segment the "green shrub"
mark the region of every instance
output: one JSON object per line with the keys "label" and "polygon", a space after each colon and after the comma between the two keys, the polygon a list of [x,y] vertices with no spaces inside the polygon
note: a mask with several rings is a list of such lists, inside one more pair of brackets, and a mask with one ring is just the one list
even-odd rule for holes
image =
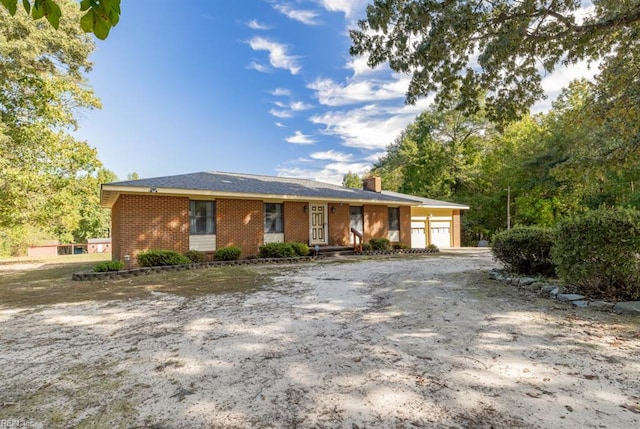
{"label": "green shrub", "polygon": [[427,249],[435,250],[439,250],[438,246],[432,243],[427,246]]}
{"label": "green shrub", "polygon": [[215,255],[215,260],[226,261],[235,260],[239,259],[242,252],[241,248],[234,246],[227,246],[216,250]]}
{"label": "green shrub", "polygon": [[287,258],[296,256],[296,252],[293,247],[290,243],[269,243],[262,245],[259,249],[259,258]]}
{"label": "green shrub", "polygon": [[310,250],[309,246],[305,243],[295,242],[291,243],[290,243],[295,252],[298,256],[303,256],[301,257],[307,256],[310,254]]}
{"label": "green shrub", "polygon": [[98,263],[94,267],[94,272],[107,272],[118,271],[123,270],[125,265],[122,261],[106,261]]}
{"label": "green shrub", "polygon": [[369,240],[369,244],[371,245],[373,251],[374,250],[388,250],[390,247],[390,242],[388,239],[384,238],[373,238]]}
{"label": "green shrub", "polygon": [[509,230],[504,230],[494,235],[493,239],[492,252],[495,258],[505,264],[507,268],[519,274],[552,276],[555,272],[555,266],[550,255],[551,249],[554,243],[554,232],[552,229],[534,226],[519,226]]}
{"label": "green shrub", "polygon": [[177,251],[169,250],[150,250],[138,254],[137,257],[139,266],[144,267],[179,265],[191,263],[190,259]]}
{"label": "green shrub", "polygon": [[559,223],[556,238],[556,243],[552,250],[552,257],[557,266],[557,273],[564,282],[576,286],[580,292],[591,298],[602,298],[616,300],[640,300],[640,210],[614,209],[598,209]]}
{"label": "green shrub", "polygon": [[393,249],[398,250],[402,250],[407,249],[410,247],[402,243],[395,243],[392,245]]}
{"label": "green shrub", "polygon": [[363,243],[362,246],[362,251],[371,251],[372,249],[372,245],[369,243]]}
{"label": "green shrub", "polygon": [[206,258],[206,254],[204,252],[195,250],[190,250],[184,253],[184,254],[191,262],[198,263],[205,262]]}

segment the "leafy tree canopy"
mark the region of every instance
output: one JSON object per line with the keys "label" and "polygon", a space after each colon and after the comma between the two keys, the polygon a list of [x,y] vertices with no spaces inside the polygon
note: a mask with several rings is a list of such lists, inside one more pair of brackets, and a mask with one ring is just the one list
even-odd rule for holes
{"label": "leafy tree canopy", "polygon": [[[94,47],[93,40],[76,25],[81,13],[74,1],[59,0],[62,13],[58,31],[49,25],[34,20],[23,11],[17,11],[13,19],[7,19],[8,12],[0,7],[0,242],[22,243],[30,238],[57,238],[63,241],[71,241],[83,215],[92,211],[87,205],[89,191],[98,194],[97,174],[101,164],[94,149],[85,142],[77,141],[68,131],[77,127],[76,116],[79,109],[97,108],[101,105],[92,90],[86,86],[85,73],[91,69],[89,57]],[[13,244],[4,247],[6,252],[14,252]]]}
{"label": "leafy tree canopy", "polygon": [[343,178],[342,184],[344,187],[358,189],[362,189],[363,184],[362,179],[359,175],[350,171],[344,175]]}
{"label": "leafy tree canopy", "polygon": [[409,104],[431,92],[436,92],[436,102],[441,109],[454,107],[473,114],[479,110],[479,95],[485,94],[488,118],[501,123],[519,118],[536,101],[544,97],[541,85],[542,74],[553,71],[557,65],[604,58],[624,51],[629,55],[637,54],[640,43],[640,0],[593,0],[593,5],[585,15],[581,0],[375,0],[367,9],[367,18],[359,22],[359,30],[351,30],[351,55],[368,55],[368,63],[371,68],[387,62],[393,71],[412,74],[406,98]]}
{"label": "leafy tree canopy", "polygon": [[[119,22],[120,14],[120,0],[81,0],[79,5],[80,11],[85,13],[79,18],[81,28],[86,32],[92,33],[102,40],[106,39],[111,29]],[[63,9],[59,6],[67,0],[22,0],[22,4],[26,12],[31,15],[33,19],[37,20],[44,17],[55,29],[59,28],[61,18],[63,14]],[[15,15],[18,9],[18,0],[0,0],[0,3],[8,10],[11,15]]]}

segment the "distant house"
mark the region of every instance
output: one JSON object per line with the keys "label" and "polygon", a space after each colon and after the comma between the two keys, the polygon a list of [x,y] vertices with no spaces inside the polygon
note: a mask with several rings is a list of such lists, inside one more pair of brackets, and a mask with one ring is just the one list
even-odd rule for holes
{"label": "distant house", "polygon": [[[352,243],[351,227],[363,233],[365,243],[371,238],[384,237],[392,242],[412,246],[413,224],[425,202],[416,197],[382,191],[379,177],[365,179],[364,189],[353,189],[310,180],[221,172],[200,172],[190,174],[108,183],[101,186],[101,205],[112,209],[112,252],[114,260],[123,260],[127,257],[135,264],[137,253],[151,249],[171,249],[183,252],[191,249],[208,252],[231,245],[242,247],[244,257],[256,256],[260,245],[271,242],[305,242],[312,246],[346,246]],[[459,212],[467,206],[454,207],[450,205],[432,215],[443,219],[448,214],[451,246],[459,245],[460,227]],[[418,245],[425,247],[433,233],[428,232]],[[430,223],[424,223],[425,227],[434,226],[436,221],[432,216]]]}

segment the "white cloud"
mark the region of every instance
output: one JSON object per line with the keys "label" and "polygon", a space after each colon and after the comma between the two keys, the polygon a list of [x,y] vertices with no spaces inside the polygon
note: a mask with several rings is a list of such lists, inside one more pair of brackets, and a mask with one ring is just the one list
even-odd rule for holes
{"label": "white cloud", "polygon": [[291,95],[291,91],[287,89],[283,88],[277,88],[271,92],[271,95],[278,96],[285,96],[290,97]]}
{"label": "white cloud", "polygon": [[289,110],[282,110],[270,109],[269,112],[272,115],[276,117],[284,119],[293,117],[293,112]]}
{"label": "white cloud", "polygon": [[366,4],[370,1],[367,0],[319,0],[319,3],[327,10],[331,12],[343,12],[347,18],[355,16],[363,16]]}
{"label": "white cloud", "polygon": [[295,131],[294,135],[286,138],[285,140],[289,143],[293,144],[306,145],[310,145],[316,143],[316,140],[312,139],[311,136],[303,134],[301,131],[297,130],[298,131]]}
{"label": "white cloud", "polygon": [[269,60],[271,65],[276,68],[288,70],[291,74],[295,75],[301,70],[301,66],[297,62],[298,57],[287,55],[287,45],[282,44],[260,37],[254,37],[249,42],[249,44],[253,50],[257,51],[264,50],[269,52]]}
{"label": "white cloud", "polygon": [[368,161],[374,163],[376,162],[386,155],[387,152],[385,151],[381,151],[383,152],[377,152],[370,155],[364,159]]}
{"label": "white cloud", "polygon": [[367,63],[368,59],[368,56],[360,56],[358,57],[350,57],[345,66],[346,69],[352,70],[354,77],[369,75],[377,73],[383,70],[389,70],[385,65],[381,65],[373,69],[369,67]]}
{"label": "white cloud", "polygon": [[263,24],[254,19],[246,24],[251,29],[260,31],[261,30],[269,30],[273,27]]}
{"label": "white cloud", "polygon": [[356,80],[344,85],[339,84],[330,79],[318,79],[306,87],[315,91],[315,95],[321,104],[332,106],[340,106],[357,103],[396,99],[403,99],[409,84],[410,77],[402,75],[394,75],[393,79],[388,81],[376,80]]}
{"label": "white cloud", "polygon": [[345,153],[332,150],[321,152],[315,152],[309,155],[311,158],[317,160],[324,160],[337,161],[344,162],[352,159],[354,155]]}
{"label": "white cloud", "polygon": [[310,119],[312,123],[324,126],[324,133],[341,138],[344,146],[372,150],[379,150],[384,149],[395,140],[398,136],[415,118],[417,114],[429,107],[433,98],[419,100],[416,105],[399,107],[395,106],[389,107],[372,105],[346,110],[329,111],[322,114],[312,116]]}
{"label": "white cloud", "polygon": [[541,82],[542,88],[547,96],[547,98],[536,103],[531,109],[532,113],[536,113],[545,112],[551,109],[552,102],[556,99],[563,89],[567,87],[570,82],[577,79],[584,78],[591,80],[599,71],[600,62],[595,62],[589,65],[587,61],[582,61],[575,64],[558,68],[552,73],[544,77]]}
{"label": "white cloud", "polygon": [[269,68],[265,66],[254,61],[252,61],[247,67],[248,69],[252,69],[257,71],[265,73],[269,72]]}
{"label": "white cloud", "polygon": [[273,8],[284,15],[293,20],[295,20],[307,25],[318,25],[319,23],[317,20],[318,14],[317,12],[308,10],[295,9],[289,5],[285,4],[274,4]]}
{"label": "white cloud", "polygon": [[[307,163],[304,167],[294,166],[283,166],[276,169],[278,176],[316,180],[322,182],[338,185],[342,185],[342,180],[344,175],[349,172],[355,173],[361,175],[369,171],[370,164],[358,162],[349,163],[345,162],[334,162],[324,165],[313,167]],[[317,165],[319,161],[315,161],[312,165]]]}
{"label": "white cloud", "polygon": [[275,122],[276,127],[282,128],[286,128],[287,126],[284,124],[280,122]]}

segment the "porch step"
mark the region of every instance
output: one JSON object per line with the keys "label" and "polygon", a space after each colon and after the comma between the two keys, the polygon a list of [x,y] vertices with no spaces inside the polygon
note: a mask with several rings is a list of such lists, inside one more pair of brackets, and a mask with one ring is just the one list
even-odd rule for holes
{"label": "porch step", "polygon": [[[355,253],[352,247],[346,246],[320,246],[318,250],[318,256],[329,257],[343,256],[354,255]],[[312,246],[310,246],[312,254],[315,254],[315,248]]]}

